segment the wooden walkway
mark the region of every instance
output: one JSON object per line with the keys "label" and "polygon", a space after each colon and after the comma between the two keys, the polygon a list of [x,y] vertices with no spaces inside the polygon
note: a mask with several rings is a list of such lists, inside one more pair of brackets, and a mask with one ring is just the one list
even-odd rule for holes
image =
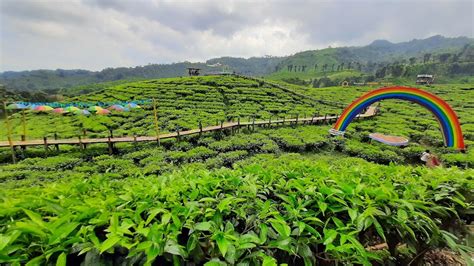
{"label": "wooden walkway", "polygon": [[[0,141],[0,148],[9,147],[20,147],[25,148],[29,146],[44,146],[46,149],[48,146],[69,145],[79,145],[83,147],[89,144],[108,143],[109,147],[115,143],[125,143],[148,142],[156,141],[173,138],[178,138],[186,136],[230,129],[232,130],[245,127],[265,126],[272,125],[280,125],[289,124],[293,125],[302,124],[330,123],[336,121],[339,115],[326,115],[324,116],[316,117],[298,118],[279,120],[253,121],[249,122],[236,122],[222,123],[219,125],[183,131],[168,133],[157,136],[141,136],[113,137],[103,138],[51,139],[44,139],[20,141]],[[376,115],[376,107],[370,106],[364,114],[359,114],[357,118],[367,118]]]}

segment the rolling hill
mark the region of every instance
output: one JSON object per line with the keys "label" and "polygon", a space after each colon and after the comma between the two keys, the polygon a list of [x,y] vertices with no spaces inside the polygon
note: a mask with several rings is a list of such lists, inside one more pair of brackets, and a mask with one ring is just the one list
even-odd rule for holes
{"label": "rolling hill", "polygon": [[[429,63],[437,60],[441,54],[462,54],[465,46],[473,43],[473,39],[465,37],[447,38],[440,36],[434,36],[430,38],[399,43],[393,43],[383,40],[377,40],[369,45],[360,47],[347,47],[331,48],[301,52],[287,57],[252,57],[247,59],[231,57],[214,58],[200,63],[183,62],[171,64],[152,64],[144,66],[113,68],[108,68],[98,72],[83,70],[38,70],[15,72],[7,71],[0,74],[0,84],[4,85],[11,90],[25,90],[29,91],[44,90],[55,93],[57,90],[103,82],[122,80],[140,80],[156,78],[187,76],[186,67],[193,67],[201,68],[203,73],[210,73],[228,71],[254,76],[268,76],[277,79],[287,79],[296,78],[306,80],[317,78],[326,77],[337,80],[364,75],[374,75],[377,70],[388,64],[411,64],[413,60],[419,63]],[[449,61],[461,61],[462,59],[455,56],[450,56]]]}

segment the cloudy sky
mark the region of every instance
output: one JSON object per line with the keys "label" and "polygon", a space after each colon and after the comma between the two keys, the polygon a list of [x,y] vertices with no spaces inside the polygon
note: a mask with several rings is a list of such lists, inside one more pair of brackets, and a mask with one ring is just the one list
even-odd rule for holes
{"label": "cloudy sky", "polygon": [[42,69],[80,69],[98,70],[108,67],[145,65],[151,63],[166,63],[182,61],[201,61],[218,56],[234,56],[243,57],[273,55],[288,55],[302,50],[323,48],[333,46],[365,45],[376,39],[386,39],[393,42],[407,41],[416,38],[423,38],[438,34],[451,37],[460,36],[474,37],[474,0],[410,0],[367,0],[301,1],[297,0],[263,1],[231,1],[219,0],[215,1],[107,0],[0,0],[0,71]]}

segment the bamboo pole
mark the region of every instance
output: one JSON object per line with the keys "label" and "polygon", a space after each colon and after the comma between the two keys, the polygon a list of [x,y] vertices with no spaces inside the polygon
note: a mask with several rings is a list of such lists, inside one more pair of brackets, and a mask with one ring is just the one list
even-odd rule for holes
{"label": "bamboo pole", "polygon": [[26,141],[26,120],[25,111],[26,110],[22,109],[22,117],[23,131],[23,135]]}
{"label": "bamboo pole", "polygon": [[12,140],[11,130],[10,123],[8,115],[8,110],[6,106],[6,102],[3,102],[4,109],[5,115],[5,120],[7,132],[7,136],[10,148],[11,148],[12,155],[12,159],[13,163],[16,163],[16,159],[15,152]]}
{"label": "bamboo pole", "polygon": [[153,104],[154,116],[154,120],[156,135],[158,143],[159,146],[160,144],[159,130],[158,119],[158,114],[156,102],[155,98],[153,98]]}

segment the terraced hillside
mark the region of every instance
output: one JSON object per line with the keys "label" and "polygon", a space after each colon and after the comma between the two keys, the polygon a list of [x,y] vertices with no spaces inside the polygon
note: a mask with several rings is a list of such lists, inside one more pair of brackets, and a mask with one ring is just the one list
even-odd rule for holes
{"label": "terraced hillside", "polygon": [[[159,123],[161,132],[184,130],[198,127],[200,121],[203,126],[214,125],[223,121],[255,119],[266,119],[286,116],[287,117],[298,115],[302,116],[328,112],[337,113],[338,109],[322,104],[318,104],[304,97],[262,82],[230,76],[206,76],[202,77],[172,78],[134,82],[116,85],[75,98],[70,98],[66,101],[97,102],[108,102],[147,99],[156,99],[158,110]],[[27,114],[27,135],[29,139],[36,138],[51,137],[56,133],[62,138],[74,137],[85,133],[90,137],[108,136],[108,129],[113,129],[114,136],[135,135],[155,135],[153,106],[149,104],[144,106],[142,110],[135,110],[131,112],[115,113],[109,116],[96,116],[58,115],[31,113]],[[21,116],[18,112],[12,116],[13,137],[18,140],[22,133]],[[6,140],[6,131],[3,126],[0,131],[0,138]]]}
{"label": "terraced hillside", "polygon": [[[473,254],[472,243],[474,172],[474,148],[463,154],[442,148],[441,135],[434,119],[425,109],[400,101],[384,101],[381,107],[382,113],[369,121],[356,121],[350,126],[345,139],[328,137],[329,125],[282,126],[183,137],[182,141],[166,140],[160,143],[120,143],[110,156],[105,145],[89,145],[87,149],[74,146],[47,151],[42,147],[18,150],[19,163],[10,163],[10,149],[0,149],[0,225],[0,264],[57,265],[73,264],[136,265],[322,265],[356,264],[395,265],[421,264],[446,265],[470,262]],[[279,87],[263,81],[232,77],[201,77],[155,80],[115,85],[97,92],[66,100],[90,102],[157,98],[162,131],[195,127],[200,120],[204,125],[256,114],[258,119],[315,112],[341,112],[342,108],[331,106],[330,102],[348,103],[371,88],[359,87],[316,89],[294,86]],[[88,135],[107,135],[107,127],[114,128],[114,135],[135,134],[154,134],[152,105],[145,105],[144,109],[104,116],[28,114],[29,136],[38,137],[58,132],[63,137],[80,134],[81,122]],[[459,112],[468,144],[472,145],[473,89],[454,85],[425,88],[443,97]],[[400,148],[369,141],[366,134],[374,131],[411,137],[412,141],[408,147]],[[442,159],[443,167],[432,169],[420,165],[419,155],[429,145]],[[21,133],[20,114],[14,114],[15,138]]]}

